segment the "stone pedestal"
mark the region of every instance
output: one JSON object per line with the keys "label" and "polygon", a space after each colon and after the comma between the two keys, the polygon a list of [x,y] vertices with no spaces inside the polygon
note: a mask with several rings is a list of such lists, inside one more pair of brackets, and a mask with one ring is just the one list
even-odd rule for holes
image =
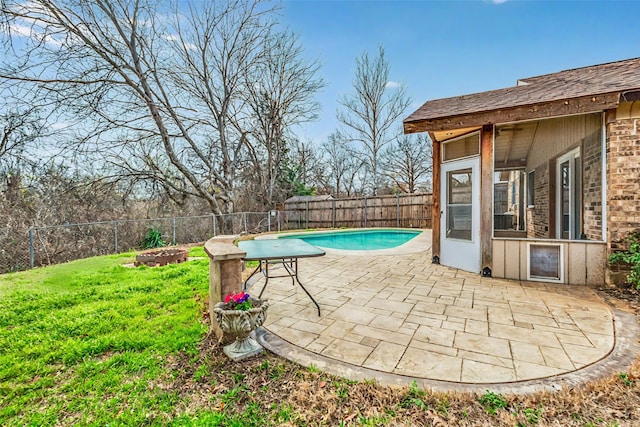
{"label": "stone pedestal", "polygon": [[233,240],[233,236],[221,236],[208,240],[205,244],[204,249],[210,259],[209,309],[211,329],[220,340],[223,336],[223,332],[218,325],[215,318],[214,309],[216,303],[221,302],[227,294],[234,293],[238,293],[242,291],[242,258],[246,256],[246,253],[231,243]]}

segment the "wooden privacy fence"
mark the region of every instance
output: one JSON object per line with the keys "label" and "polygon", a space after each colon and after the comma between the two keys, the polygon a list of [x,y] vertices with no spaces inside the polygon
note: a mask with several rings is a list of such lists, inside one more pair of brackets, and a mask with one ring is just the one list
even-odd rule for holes
{"label": "wooden privacy fence", "polygon": [[327,228],[346,227],[350,228],[379,227],[432,228],[432,194],[411,194],[409,195],[390,195],[370,197],[320,200],[297,198],[298,200],[284,202],[284,214],[282,220],[284,229],[315,228]]}

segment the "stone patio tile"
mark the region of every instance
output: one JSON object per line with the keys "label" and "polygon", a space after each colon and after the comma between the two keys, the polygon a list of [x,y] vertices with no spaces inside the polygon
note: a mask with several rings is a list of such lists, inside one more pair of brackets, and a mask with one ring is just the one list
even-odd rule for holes
{"label": "stone patio tile", "polygon": [[529,323],[535,325],[540,325],[544,326],[557,327],[557,323],[553,317],[548,312],[546,316],[533,315],[522,313],[514,312],[513,317],[514,321]]}
{"label": "stone patio tile", "polygon": [[462,359],[445,355],[434,353],[427,354],[422,350],[408,347],[393,373],[418,377],[425,377],[439,380],[456,381],[460,381],[462,364]]}
{"label": "stone patio tile", "polygon": [[575,329],[565,329],[557,327],[556,328],[548,326],[535,325],[535,329],[542,331],[552,332],[552,333],[565,335],[570,336],[581,337],[586,335],[576,327]]}
{"label": "stone patio tile", "polygon": [[374,348],[381,342],[379,339],[376,339],[368,337],[365,336],[360,342],[360,344],[368,346]]}
{"label": "stone patio tile", "polygon": [[511,308],[508,302],[501,300],[498,301],[475,297],[474,300],[474,306],[480,306],[487,307],[491,310],[492,309],[500,309],[505,310],[511,312]]}
{"label": "stone patio tile", "polygon": [[385,372],[389,372],[393,371],[400,360],[405,351],[406,346],[387,342],[380,342],[378,345],[368,357],[362,365],[367,368]]}
{"label": "stone patio tile", "polygon": [[589,349],[594,348],[593,344],[589,340],[589,339],[582,334],[579,335],[567,334],[556,332],[556,336],[566,349],[566,345],[571,345],[578,346]]}
{"label": "stone patio tile", "polygon": [[600,334],[587,333],[586,336],[593,345],[595,347],[601,349],[609,350],[614,346],[614,341],[613,334],[602,335]]}
{"label": "stone patio tile", "polygon": [[488,322],[484,321],[480,321],[471,319],[468,319],[465,324],[464,331],[465,332],[472,334],[487,336],[489,335],[489,329],[488,331],[489,326]]}
{"label": "stone patio tile", "polygon": [[405,301],[410,294],[410,292],[398,292],[396,291],[387,297],[381,297],[378,293],[378,298],[382,298],[387,299],[391,301],[405,302],[407,301]]}
{"label": "stone patio tile", "polygon": [[517,378],[515,369],[491,365],[472,360],[463,359],[462,364],[461,381],[473,383],[502,382],[515,381]]}
{"label": "stone patio tile", "polygon": [[555,334],[544,331],[538,331],[534,329],[520,328],[513,326],[504,325],[500,324],[490,323],[489,328],[489,334],[493,337],[507,339],[511,341],[515,341],[537,345],[548,345],[546,346],[561,348],[561,345]]}
{"label": "stone patio tile", "polygon": [[303,331],[308,332],[314,333],[319,335],[328,327],[319,323],[310,322],[305,320],[300,320],[290,326],[292,328]]}
{"label": "stone patio tile", "polygon": [[342,338],[342,340],[360,344],[364,338],[364,336],[357,334],[354,332],[350,332]]}
{"label": "stone patio tile", "polygon": [[591,348],[586,348],[582,346],[574,345],[570,344],[566,344],[564,347],[567,355],[573,363],[578,369],[585,366],[590,364],[606,356],[609,352],[605,349]]}
{"label": "stone patio tile", "polygon": [[298,319],[291,317],[275,317],[270,313],[268,313],[267,319],[265,323],[266,325],[270,325],[272,324],[284,327],[289,327],[294,323],[298,321]]}
{"label": "stone patio tile", "polygon": [[403,328],[403,324],[405,323],[404,318],[400,318],[385,316],[377,315],[368,325],[375,328],[384,329],[393,332],[395,332]]}
{"label": "stone patio tile", "polygon": [[306,346],[306,349],[312,352],[320,354],[326,347],[328,345],[319,342],[316,340]]}
{"label": "stone patio tile", "polygon": [[371,347],[356,343],[337,339],[324,349],[321,354],[332,358],[356,365],[361,366],[374,349]]}
{"label": "stone patio tile", "polygon": [[349,299],[351,304],[356,304],[360,306],[364,305],[372,299],[377,297],[377,292],[372,291],[368,290],[356,289],[344,296]]}
{"label": "stone patio tile", "polygon": [[444,314],[449,317],[450,316],[463,319],[470,319],[483,321],[487,320],[487,309],[465,308],[452,306],[450,305],[445,308]]}
{"label": "stone patio tile", "polygon": [[538,346],[534,344],[524,343],[515,341],[511,341],[510,344],[511,348],[512,356],[514,360],[526,362],[535,364],[544,365],[545,361],[543,356]]}
{"label": "stone patio tile", "polygon": [[411,322],[412,321],[405,320],[402,327],[408,330],[415,331],[419,326],[419,324]]}
{"label": "stone patio tile", "polygon": [[382,309],[378,308],[370,308],[371,312],[373,313],[377,316],[384,316],[391,317],[394,313],[393,311],[389,310]]}
{"label": "stone patio tile", "polygon": [[419,312],[413,311],[406,317],[406,321],[420,324],[428,326],[441,327],[443,321],[446,320],[446,316],[429,314],[430,313]]}
{"label": "stone patio tile", "polygon": [[352,303],[349,303],[337,309],[330,316],[335,319],[358,324],[367,324],[371,322],[376,316],[376,314],[370,311],[357,308],[358,306]]}
{"label": "stone patio tile", "polygon": [[455,334],[454,346],[460,350],[464,350],[479,353],[483,353],[500,357],[511,358],[511,352],[508,340],[499,338],[484,336],[469,334],[462,332],[460,332]]}
{"label": "stone patio tile", "polygon": [[556,347],[539,346],[540,350],[542,353],[545,360],[545,365],[556,368],[564,370],[572,370],[576,368],[573,363],[563,349],[555,348]]}
{"label": "stone patio tile", "polygon": [[514,362],[516,374],[518,380],[527,380],[547,377],[561,374],[565,372],[563,370],[543,365],[535,364],[523,361],[515,360]]}
{"label": "stone patio tile", "polygon": [[576,326],[582,331],[586,333],[606,334],[611,333],[612,327],[611,318],[607,319],[607,318],[603,316],[599,319],[587,320],[576,320]]}
{"label": "stone patio tile", "polygon": [[429,343],[417,340],[412,340],[409,345],[409,347],[419,349],[425,351],[429,353],[436,353],[450,356],[454,357],[458,355],[459,351],[454,347],[438,345],[438,344]]}
{"label": "stone patio tile", "polygon": [[334,338],[342,338],[351,332],[356,324],[351,322],[348,322],[340,320],[336,320],[334,323],[329,326],[324,330],[323,335]]}
{"label": "stone patio tile", "polygon": [[283,339],[293,344],[301,347],[305,347],[319,337],[318,335],[313,333],[302,331],[296,329],[279,327],[273,325],[266,328]]}
{"label": "stone patio tile", "polygon": [[444,346],[453,346],[454,339],[455,335],[455,331],[447,330],[439,328],[436,328],[424,325],[420,325],[416,331],[415,331],[412,339],[422,341],[426,343],[431,343]]}
{"label": "stone patio tile", "polygon": [[513,315],[511,309],[507,308],[508,309],[493,307],[488,307],[488,318],[489,322],[503,324],[513,326]]}
{"label": "stone patio tile", "polygon": [[498,357],[490,355],[484,353],[480,353],[472,352],[464,350],[457,350],[457,356],[463,359],[471,360],[485,364],[493,366],[506,368],[513,369],[513,360],[510,358]]}
{"label": "stone patio tile", "polygon": [[400,331],[392,333],[386,330],[363,325],[356,325],[353,330],[353,333],[367,337],[401,345],[408,345],[413,335],[413,331]]}
{"label": "stone patio tile", "polygon": [[441,328],[454,331],[458,331],[463,332],[465,328],[465,323],[464,319],[453,318],[449,317],[450,320],[446,320],[442,322]]}
{"label": "stone patio tile", "polygon": [[413,307],[413,304],[411,304],[395,301],[386,300],[386,299],[373,298],[364,305],[367,307],[388,310],[392,312],[409,313]]}
{"label": "stone patio tile", "polygon": [[420,312],[443,315],[445,310],[447,306],[444,304],[438,303],[424,302],[420,302],[415,305],[413,311]]}
{"label": "stone patio tile", "polygon": [[474,306],[474,300],[461,297],[460,298],[456,298],[454,305],[459,307],[468,308],[473,308]]}

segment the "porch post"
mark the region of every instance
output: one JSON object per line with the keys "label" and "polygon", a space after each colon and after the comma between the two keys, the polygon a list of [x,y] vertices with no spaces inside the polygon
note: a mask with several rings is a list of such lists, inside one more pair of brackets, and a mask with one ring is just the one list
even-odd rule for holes
{"label": "porch post", "polygon": [[493,149],[494,125],[484,125],[482,129],[481,138],[481,184],[480,228],[481,272],[483,276],[491,276],[491,272],[493,268],[492,261],[492,234],[493,212],[493,174],[494,170]]}
{"label": "porch post", "polygon": [[440,259],[440,244],[441,210],[441,143],[437,141],[432,133],[429,133],[432,143],[433,148],[432,153],[432,222],[432,262],[438,264]]}

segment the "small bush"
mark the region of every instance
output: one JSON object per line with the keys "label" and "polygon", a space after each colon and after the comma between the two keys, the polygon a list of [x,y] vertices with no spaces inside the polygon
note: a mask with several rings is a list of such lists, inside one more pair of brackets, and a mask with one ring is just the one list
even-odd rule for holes
{"label": "small bush", "polygon": [[161,247],[166,246],[166,243],[163,241],[161,233],[158,229],[154,228],[149,228],[144,239],[142,241],[140,246],[144,249],[148,249]]}
{"label": "small bush", "polygon": [[624,263],[631,265],[631,270],[627,277],[627,281],[638,289],[640,289],[640,230],[636,230],[628,234],[625,240],[629,244],[629,249],[626,251],[617,252],[610,255],[609,260],[609,264]]}

